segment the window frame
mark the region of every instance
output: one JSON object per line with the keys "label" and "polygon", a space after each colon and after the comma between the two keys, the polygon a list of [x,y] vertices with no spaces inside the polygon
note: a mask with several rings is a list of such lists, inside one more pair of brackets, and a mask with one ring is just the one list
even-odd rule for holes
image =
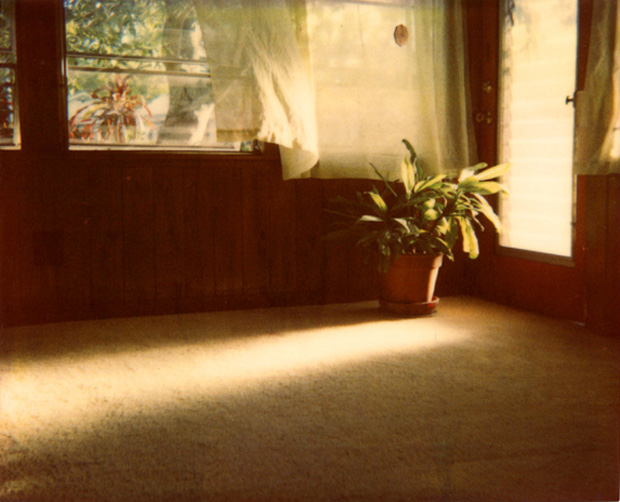
{"label": "window frame", "polygon": [[0,55],[6,56],[8,61],[4,61],[0,60],[0,69],[9,69],[13,74],[12,105],[12,122],[13,132],[12,141],[5,143],[0,142],[0,149],[17,150],[21,149],[19,102],[18,96],[17,65],[17,54],[15,38],[16,38],[15,29],[15,0],[5,0],[5,5],[10,4],[12,13],[12,24],[10,38],[10,44],[8,48],[0,48]]}
{"label": "window frame", "polygon": [[[278,146],[253,140],[253,151],[241,151],[182,146],[177,147],[163,146],[113,145],[70,145],[68,131],[66,61],[65,8],[63,0],[31,0],[27,2],[17,0],[14,4],[14,36],[16,64],[15,76],[16,86],[15,93],[20,103],[15,108],[15,121],[19,122],[20,141],[19,148],[12,145],[0,145],[0,152],[19,149],[24,152],[46,152],[67,155],[100,154],[104,152],[115,152],[143,157],[148,154],[164,157],[168,155],[189,155],[201,158],[228,158],[254,161],[261,158],[275,158]],[[45,127],[41,127],[41,117],[45,117]],[[50,40],[43,45],[39,40]]]}
{"label": "window frame", "polygon": [[[571,219],[571,254],[567,256],[508,246],[501,244],[499,236],[495,237],[495,251],[497,255],[570,268],[576,268],[577,222],[577,180],[573,171],[572,182]],[[498,1],[497,31],[498,56],[496,83],[497,87],[496,100],[496,115],[499,119],[501,94],[500,88],[502,80],[502,68],[501,59],[503,51],[503,42],[502,29],[508,15],[506,11],[508,5],[504,2]],[[584,34],[582,26],[584,21],[582,0],[577,0],[577,33],[575,77],[575,93],[584,87],[580,79],[583,72],[583,56],[582,47],[584,43]],[[495,156],[499,159],[500,155],[501,121],[497,119],[496,124]],[[498,211],[501,211],[501,205],[499,200],[497,201]],[[573,131],[573,148],[575,140],[575,131]]]}

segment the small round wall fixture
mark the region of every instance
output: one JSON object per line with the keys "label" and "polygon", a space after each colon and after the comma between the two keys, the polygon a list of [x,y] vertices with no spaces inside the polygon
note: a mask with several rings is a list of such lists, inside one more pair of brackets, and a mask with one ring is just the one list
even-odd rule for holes
{"label": "small round wall fixture", "polygon": [[401,24],[396,27],[394,33],[394,37],[396,44],[402,47],[407,43],[409,36],[408,29],[405,25]]}

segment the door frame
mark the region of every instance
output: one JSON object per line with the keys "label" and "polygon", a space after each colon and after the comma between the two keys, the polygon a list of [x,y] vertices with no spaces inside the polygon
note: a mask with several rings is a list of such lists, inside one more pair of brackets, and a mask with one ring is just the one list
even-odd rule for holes
{"label": "door frame", "polygon": [[[482,233],[480,241],[481,254],[477,260],[466,263],[465,274],[470,293],[486,299],[551,316],[583,322],[586,315],[584,288],[585,278],[585,249],[586,227],[585,223],[586,193],[586,180],[579,176],[575,184],[575,224],[572,259],[552,259],[539,253],[508,250],[499,247],[496,235],[489,231]],[[472,117],[481,114],[490,120],[473,121],[478,150],[478,159],[491,165],[497,164],[498,118],[500,43],[500,2],[506,0],[465,0],[465,18],[467,35]],[[591,15],[591,0],[580,0],[577,66],[577,90],[582,89],[584,84]]]}

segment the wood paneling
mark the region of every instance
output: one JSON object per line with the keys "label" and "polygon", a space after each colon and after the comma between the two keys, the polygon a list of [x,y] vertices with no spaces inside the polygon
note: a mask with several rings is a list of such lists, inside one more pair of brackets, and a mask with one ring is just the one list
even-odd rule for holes
{"label": "wood paneling", "polygon": [[254,168],[244,170],[242,182],[242,197],[240,201],[243,205],[243,288],[246,295],[266,294],[269,290],[270,283],[269,242],[268,237],[270,222],[270,216],[269,205],[265,203],[265,197],[269,197],[270,192],[269,173],[269,166],[259,164]]}
{"label": "wood paneling", "polygon": [[[105,313],[105,305],[117,303],[124,300],[123,247],[123,173],[121,168],[110,165],[110,160],[103,154],[95,165],[90,165],[87,170],[87,197],[85,201],[90,212],[88,219],[90,250],[90,268],[88,276],[90,283],[92,303]],[[85,169],[80,164],[76,169]]]}
{"label": "wood paneling", "polygon": [[214,191],[213,196],[214,232],[212,237],[215,248],[214,256],[215,270],[215,294],[220,295],[243,295],[243,219],[241,167],[227,163],[221,167],[215,168],[213,172],[213,181]]}
{"label": "wood paneling", "polygon": [[330,217],[324,211],[331,197],[369,187],[367,180],[306,180],[282,181],[277,154],[244,157],[125,153],[99,151],[58,154],[31,154],[1,151],[0,192],[0,230],[2,277],[0,288],[3,324],[22,324],[77,319],[296,304],[342,302],[375,298],[376,273],[372,264],[365,264],[360,252],[341,244],[321,241]]}
{"label": "wood paneling", "polygon": [[153,170],[153,205],[154,221],[155,285],[156,297],[158,302],[180,298],[184,297],[184,265],[185,261],[184,251],[185,233],[183,200],[184,166],[173,164]]}
{"label": "wood paneling", "polygon": [[[199,299],[205,296],[213,296],[215,292],[215,248],[213,235],[214,231],[214,213],[213,209],[214,191],[212,179],[213,175],[212,170],[197,163],[185,168],[182,196],[183,200],[184,250],[184,265],[183,272],[185,284],[185,298],[190,299]],[[194,306],[201,307],[201,302],[199,300]]]}
{"label": "wood paneling", "polygon": [[155,249],[155,226],[153,192],[153,169],[139,164],[133,160],[125,162],[122,169],[123,175],[122,183],[123,255],[124,297],[127,305],[136,305],[136,309],[143,308],[149,308],[149,304],[154,301],[156,284]]}
{"label": "wood paneling", "polygon": [[291,293],[297,290],[297,260],[296,251],[298,243],[296,230],[297,224],[295,207],[296,203],[295,181],[282,181],[280,168],[272,169],[268,173],[268,223],[267,233],[269,252],[269,261],[270,291],[275,294]]}
{"label": "wood paneling", "polygon": [[586,323],[589,327],[605,333],[620,335],[620,175],[601,176],[581,176],[587,186],[587,194],[585,203],[588,225],[585,234],[585,252],[586,256],[585,269]]}
{"label": "wood paneling", "polygon": [[314,179],[303,179],[295,181],[296,198],[295,217],[297,222],[296,231],[297,247],[296,251],[297,269],[297,281],[298,291],[302,294],[305,301],[312,303],[319,301],[324,284],[323,263],[324,247],[320,237],[324,234],[323,219],[323,192],[324,182]]}

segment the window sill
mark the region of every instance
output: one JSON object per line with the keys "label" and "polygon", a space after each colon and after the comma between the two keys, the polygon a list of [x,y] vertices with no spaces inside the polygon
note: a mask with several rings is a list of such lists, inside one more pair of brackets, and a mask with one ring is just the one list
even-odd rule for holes
{"label": "window sill", "polygon": [[522,249],[510,248],[498,245],[496,247],[496,253],[501,256],[505,256],[525,260],[545,263],[552,265],[575,268],[575,261],[573,256],[564,256],[526,250]]}

